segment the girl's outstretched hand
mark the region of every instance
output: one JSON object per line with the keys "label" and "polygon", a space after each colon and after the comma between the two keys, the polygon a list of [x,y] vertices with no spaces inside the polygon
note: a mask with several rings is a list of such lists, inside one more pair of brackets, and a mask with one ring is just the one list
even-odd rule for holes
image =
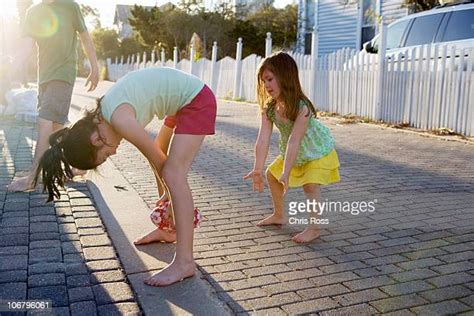
{"label": "girl's outstretched hand", "polygon": [[252,171],[247,174],[247,175],[242,178],[245,180],[251,178],[252,178],[253,184],[253,189],[254,193],[256,191],[260,192],[260,193],[264,191],[264,179],[261,171],[252,170]]}
{"label": "girl's outstretched hand", "polygon": [[283,173],[280,178],[279,181],[283,186],[283,193],[285,196],[288,191],[289,175],[284,173]]}

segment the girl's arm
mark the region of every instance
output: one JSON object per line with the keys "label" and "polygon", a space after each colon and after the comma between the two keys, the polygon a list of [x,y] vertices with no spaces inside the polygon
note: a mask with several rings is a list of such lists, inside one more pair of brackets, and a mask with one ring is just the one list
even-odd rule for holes
{"label": "girl's arm", "polygon": [[166,155],[159,146],[155,146],[155,142],[146,131],[138,122],[135,118],[135,112],[132,106],[128,104],[122,104],[114,111],[111,120],[111,124],[115,131],[139,149],[142,154],[146,157],[154,169],[159,173],[163,166],[166,159]]}
{"label": "girl's arm", "polygon": [[[170,141],[173,134],[173,128],[168,127],[167,125],[162,125],[160,130],[154,141],[155,146],[161,150],[167,157]],[[154,172],[157,185],[158,191],[160,197],[164,197],[164,194],[166,190],[164,185],[159,175],[154,169],[153,163],[149,162]],[[159,203],[160,199],[156,202]]]}
{"label": "girl's arm", "polygon": [[272,122],[267,116],[265,112],[263,112],[258,137],[255,146],[255,159],[254,166],[253,170],[244,177],[244,179],[252,178],[253,182],[253,191],[263,192],[264,185],[263,170],[267,156],[269,148],[273,126]]}
{"label": "girl's arm", "polygon": [[262,113],[261,125],[259,131],[258,137],[255,146],[255,157],[254,170],[262,171],[264,167],[268,152],[272,133],[273,125],[271,121],[267,116],[265,112]]}
{"label": "girl's arm", "polygon": [[284,194],[288,189],[288,181],[290,172],[296,160],[298,152],[300,148],[301,141],[305,134],[308,127],[309,120],[311,116],[308,107],[304,106],[305,107],[301,108],[296,119],[291,133],[289,138],[285,155],[283,172],[280,181],[284,186]]}

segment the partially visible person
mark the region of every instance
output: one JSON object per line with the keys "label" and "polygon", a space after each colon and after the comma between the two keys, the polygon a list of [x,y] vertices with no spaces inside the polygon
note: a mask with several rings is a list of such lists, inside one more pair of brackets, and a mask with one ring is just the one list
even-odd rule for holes
{"label": "partially visible person", "polygon": [[[89,91],[95,90],[99,80],[99,73],[96,55],[93,43],[86,26],[78,4],[72,0],[44,0],[39,3],[30,7],[27,11],[23,27],[23,44],[18,56],[14,61],[12,69],[21,69],[32,52],[36,41],[38,49],[38,110],[37,129],[38,135],[32,165],[27,175],[13,180],[7,187],[7,191],[29,191],[34,190],[34,177],[40,158],[48,147],[48,139],[53,132],[63,128],[68,119],[73,89],[77,73],[77,39],[78,35],[91,66],[91,70],[86,82]],[[85,172],[74,169],[72,175],[79,175]]]}

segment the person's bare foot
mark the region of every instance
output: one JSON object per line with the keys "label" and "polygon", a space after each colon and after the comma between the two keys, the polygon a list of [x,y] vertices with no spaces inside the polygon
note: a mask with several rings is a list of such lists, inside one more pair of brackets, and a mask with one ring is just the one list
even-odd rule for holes
{"label": "person's bare foot", "polygon": [[269,216],[262,220],[257,223],[257,226],[276,225],[283,225],[287,222],[285,217],[274,215],[276,214],[271,214],[273,215]]}
{"label": "person's bare foot", "polygon": [[74,168],[71,168],[74,178],[76,176],[83,176],[87,174],[87,170],[83,170],[79,169],[72,167]]}
{"label": "person's bare foot", "polygon": [[30,176],[25,176],[13,180],[7,187],[7,191],[12,192],[26,192],[33,191],[35,188],[33,184],[33,181],[28,177]]}
{"label": "person's bare foot", "polygon": [[167,286],[177,282],[181,281],[186,278],[194,276],[195,272],[195,266],[194,261],[187,263],[181,263],[173,260],[170,264],[154,275],[144,280],[144,283],[151,286],[160,287]]}
{"label": "person's bare foot", "polygon": [[165,231],[157,228],[152,231],[144,236],[134,241],[134,245],[143,245],[155,242],[163,242],[172,243],[176,241],[176,233],[174,232]]}
{"label": "person's bare foot", "polygon": [[320,236],[320,232],[319,229],[315,228],[306,228],[304,231],[296,235],[292,238],[293,241],[299,243],[307,243],[312,241]]}

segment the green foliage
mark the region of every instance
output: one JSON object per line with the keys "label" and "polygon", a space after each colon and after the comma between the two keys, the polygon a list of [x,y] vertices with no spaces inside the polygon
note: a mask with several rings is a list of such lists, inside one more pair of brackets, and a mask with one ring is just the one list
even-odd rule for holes
{"label": "green foliage", "polygon": [[413,13],[425,11],[433,8],[440,5],[440,2],[437,0],[405,0],[403,6],[409,8]]}
{"label": "green foliage", "polygon": [[91,33],[92,37],[96,51],[98,59],[114,58],[120,54],[118,36],[117,31],[109,29],[105,29],[99,28],[101,29],[96,29]]}
{"label": "green foliage", "polygon": [[170,5],[161,10],[157,6],[149,10],[136,5],[131,11],[133,16],[130,20],[130,24],[138,35],[139,41],[149,50],[153,49],[158,50],[164,48],[167,56],[172,56],[173,48],[178,47],[180,54],[180,58],[188,57],[191,37],[195,33],[199,35],[201,48],[195,55],[211,58],[213,41],[217,41],[219,48],[219,57],[235,56],[235,45],[239,37],[243,38],[244,46],[243,57],[253,53],[264,55],[266,33],[271,31],[274,46],[290,49],[296,40],[297,10],[296,5],[289,5],[283,9],[277,9],[269,5],[265,6],[256,12],[248,15],[243,18],[237,18],[229,4],[222,3],[215,7],[213,12],[206,10],[198,0],[183,0],[178,6]]}
{"label": "green foliage", "polygon": [[123,38],[119,44],[120,48],[119,52],[120,51],[119,55],[123,56],[127,56],[142,52],[145,50],[145,47],[141,44],[137,38]]}
{"label": "green foliage", "polygon": [[252,53],[256,53],[263,56],[264,52],[264,41],[267,32],[272,32],[272,46],[286,49],[291,48],[295,41],[297,33],[297,6],[288,5],[285,9],[277,9],[271,6],[266,6],[254,13],[248,15],[246,20],[237,20],[233,32],[234,37],[240,34],[244,42],[244,56]]}
{"label": "green foliage", "polygon": [[129,21],[134,31],[135,37],[119,40],[118,35],[114,30],[96,28],[92,34],[97,53],[99,59],[113,58],[122,56],[126,57],[146,50],[148,57],[153,49],[159,53],[163,47],[168,60],[173,56],[174,47],[178,47],[179,58],[189,58],[191,39],[196,32],[196,58],[202,57],[211,58],[212,46],[215,40],[218,44],[218,58],[229,56],[235,56],[236,44],[239,37],[243,37],[243,57],[255,53],[264,56],[266,32],[272,32],[273,46],[290,50],[296,39],[297,9],[296,5],[289,5],[283,9],[277,9],[269,5],[265,6],[254,13],[248,14],[244,17],[236,17],[232,8],[228,3],[221,3],[215,7],[213,11],[206,10],[198,0],[184,0],[177,6],[170,4],[160,8],[156,7],[149,9],[137,5],[131,10],[132,16]]}

